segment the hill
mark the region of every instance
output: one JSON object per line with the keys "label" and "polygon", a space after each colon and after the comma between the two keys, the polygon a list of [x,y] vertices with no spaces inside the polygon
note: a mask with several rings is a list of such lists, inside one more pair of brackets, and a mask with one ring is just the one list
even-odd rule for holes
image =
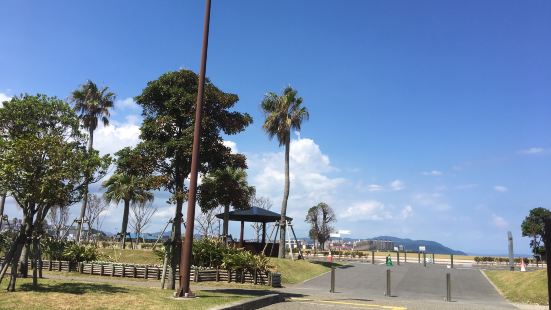
{"label": "hill", "polygon": [[461,251],[451,249],[439,243],[434,241],[424,240],[419,240],[405,239],[389,236],[380,236],[372,239],[379,240],[386,240],[393,241],[396,246],[403,245],[405,250],[410,251],[418,251],[419,246],[426,246],[426,253],[447,254],[462,255],[466,255],[466,253]]}

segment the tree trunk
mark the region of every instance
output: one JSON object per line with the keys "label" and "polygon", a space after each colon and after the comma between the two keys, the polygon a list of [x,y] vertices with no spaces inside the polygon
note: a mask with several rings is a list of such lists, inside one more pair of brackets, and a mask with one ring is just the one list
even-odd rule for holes
{"label": "tree trunk", "polygon": [[33,288],[37,288],[38,284],[38,270],[40,266],[39,263],[39,240],[37,237],[33,238],[32,247],[32,259],[33,265],[32,263],[33,271],[33,275],[32,284]]}
{"label": "tree trunk", "polygon": [[29,252],[29,245],[31,245],[27,242],[26,241],[21,251],[20,257],[19,258],[19,262],[17,270],[18,276],[22,278],[27,278],[28,276],[28,272]]}
{"label": "tree trunk", "polygon": [[228,244],[226,243],[228,242],[229,218],[229,205],[225,206],[224,207],[224,212],[223,229],[224,243]]}
{"label": "tree trunk", "polygon": [[126,241],[127,228],[128,224],[129,213],[130,201],[126,199],[125,198],[124,203],[123,218],[122,222],[121,233],[122,240],[121,241],[121,245],[123,249],[125,249]]}
{"label": "tree trunk", "polygon": [[170,267],[171,267],[171,272],[169,276],[168,287],[174,290],[176,287],[176,269],[178,266],[180,261],[182,241],[182,232],[181,227],[183,214],[182,213],[182,208],[184,200],[184,180],[182,162],[177,154],[175,165],[176,167],[175,182],[176,204],[175,216],[173,222],[173,230],[174,232],[172,241],[171,252],[172,255]]}
{"label": "tree trunk", "polygon": [[280,232],[280,240],[278,258],[285,258],[285,247],[286,217],[287,205],[289,194],[290,183],[289,170],[289,163],[290,141],[290,135],[289,133],[285,146],[285,181],[284,192],[281,209]]}
{"label": "tree trunk", "polygon": [[[89,187],[88,180],[89,176],[87,174],[86,176],[87,180],[85,180],[83,199],[83,202],[81,207],[79,221],[76,234],[76,239],[78,243],[80,243],[83,226],[84,223],[83,223],[87,206],[88,194],[88,185]],[[89,136],[88,153],[92,152],[93,146],[93,134],[94,132],[91,128],[89,131]]]}
{"label": "tree trunk", "polygon": [[2,228],[2,227],[4,211],[5,202],[6,198],[6,193],[2,193],[1,195],[0,193],[0,232]]}

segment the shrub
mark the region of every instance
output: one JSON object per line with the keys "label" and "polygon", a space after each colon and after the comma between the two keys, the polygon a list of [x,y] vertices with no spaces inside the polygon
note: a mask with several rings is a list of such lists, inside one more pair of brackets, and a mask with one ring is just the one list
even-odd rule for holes
{"label": "shrub", "polygon": [[74,242],[70,241],[56,240],[52,238],[46,238],[42,240],[42,253],[50,260],[64,260],[72,262],[76,262],[93,261],[98,260],[101,256],[96,247],[92,246],[79,245]]}

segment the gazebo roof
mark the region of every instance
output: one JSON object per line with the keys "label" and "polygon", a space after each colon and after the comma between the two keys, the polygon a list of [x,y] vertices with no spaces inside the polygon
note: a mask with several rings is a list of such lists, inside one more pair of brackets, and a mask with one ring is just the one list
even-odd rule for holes
{"label": "gazebo roof", "polygon": [[[252,208],[241,210],[235,210],[229,212],[229,220],[232,221],[259,222],[275,222],[281,220],[281,215],[278,213],[258,207],[250,207]],[[222,219],[224,218],[224,213],[216,215],[217,218]],[[292,218],[286,217],[287,221],[292,221]]]}

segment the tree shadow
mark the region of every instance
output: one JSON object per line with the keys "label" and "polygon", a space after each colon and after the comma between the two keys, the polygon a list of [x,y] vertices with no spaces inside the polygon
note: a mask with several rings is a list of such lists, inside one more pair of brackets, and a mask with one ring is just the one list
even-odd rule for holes
{"label": "tree shadow", "polygon": [[[307,296],[303,294],[283,292],[272,290],[245,289],[233,288],[220,288],[218,289],[202,289],[201,291],[203,292],[202,296],[209,297],[208,292],[212,292],[219,293],[235,295],[240,296],[240,295],[255,296],[257,297],[272,294],[279,294],[285,298],[289,298],[293,297],[296,298],[303,297]],[[210,296],[213,297],[215,296]]]}
{"label": "tree shadow", "polygon": [[333,263],[325,261],[320,261],[316,260],[316,261],[313,260],[309,263],[316,264],[326,267],[330,267],[334,266],[335,268],[344,269],[354,267],[354,265],[348,264],[337,263]]}
{"label": "tree shadow", "polygon": [[127,293],[130,291],[128,289],[123,287],[100,283],[77,283],[72,282],[68,283],[42,284],[39,283],[37,287],[33,287],[31,283],[25,283],[20,286],[20,290],[25,291],[41,292],[50,293],[50,292],[71,294],[80,295],[88,293],[114,294],[121,293]]}

